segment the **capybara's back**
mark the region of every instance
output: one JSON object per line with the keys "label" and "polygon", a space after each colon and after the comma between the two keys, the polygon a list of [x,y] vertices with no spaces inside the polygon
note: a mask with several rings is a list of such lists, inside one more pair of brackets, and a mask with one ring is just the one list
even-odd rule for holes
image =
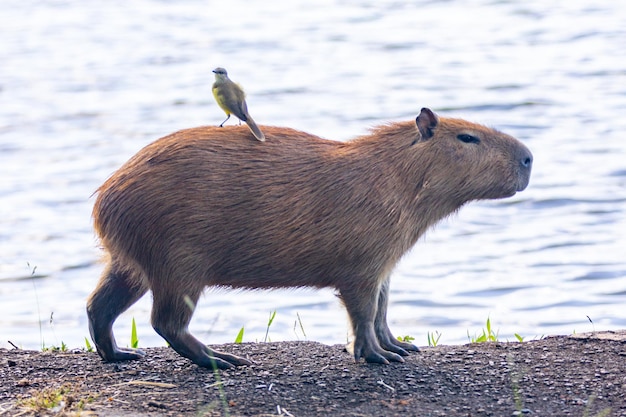
{"label": "capybara's back", "polygon": [[414,122],[394,123],[377,128],[370,134],[342,144],[290,129],[264,126],[266,143],[251,141],[247,127],[204,127],[180,131],[152,143],[139,152],[100,187],[93,212],[96,230],[111,258],[99,284],[88,302],[90,330],[99,353],[106,360],[134,359],[143,355],[140,351],[117,348],[111,330],[114,319],[150,288],[154,298],[152,326],[182,355],[202,366],[226,367],[248,363],[245,359],[211,350],[189,334],[187,327],[199,296],[206,286],[236,287],[253,289],[308,286],[336,288],[348,311],[354,332],[354,356],[372,362],[401,361],[407,350],[417,350],[416,346],[395,340],[386,323],[389,276],[398,260],[430,226],[471,200],[508,197],[527,187],[533,157],[526,147],[508,135],[463,120],[440,118],[425,108]]}

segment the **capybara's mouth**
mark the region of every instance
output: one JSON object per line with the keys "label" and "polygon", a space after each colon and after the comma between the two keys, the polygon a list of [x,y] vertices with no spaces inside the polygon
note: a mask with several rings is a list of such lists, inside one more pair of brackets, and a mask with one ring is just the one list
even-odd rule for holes
{"label": "capybara's mouth", "polygon": [[529,183],[530,173],[527,174],[529,175],[523,175],[520,179],[516,189],[517,193],[526,189]]}

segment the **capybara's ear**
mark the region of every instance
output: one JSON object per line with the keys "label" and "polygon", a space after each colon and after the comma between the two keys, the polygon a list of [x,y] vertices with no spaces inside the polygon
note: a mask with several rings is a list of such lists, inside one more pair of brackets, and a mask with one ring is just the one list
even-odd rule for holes
{"label": "capybara's ear", "polygon": [[422,108],[420,113],[416,119],[416,124],[418,128],[421,135],[421,140],[427,140],[433,137],[435,128],[438,126],[439,120],[437,115],[433,111],[428,108]]}

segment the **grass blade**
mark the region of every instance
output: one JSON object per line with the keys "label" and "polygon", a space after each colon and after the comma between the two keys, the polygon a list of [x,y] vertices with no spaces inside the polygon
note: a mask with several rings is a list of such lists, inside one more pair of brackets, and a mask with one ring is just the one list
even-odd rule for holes
{"label": "grass blade", "polygon": [[241,344],[243,340],[244,331],[244,327],[242,325],[242,327],[238,333],[234,342],[234,343],[239,344]]}
{"label": "grass blade", "polygon": [[267,342],[268,340],[268,336],[270,327],[274,320],[276,315],[276,310],[274,310],[270,315],[267,326],[264,342]]}
{"label": "grass blade", "polygon": [[139,342],[138,338],[137,333],[136,325],[134,317],[132,318],[131,329],[131,347],[134,348],[138,348]]}

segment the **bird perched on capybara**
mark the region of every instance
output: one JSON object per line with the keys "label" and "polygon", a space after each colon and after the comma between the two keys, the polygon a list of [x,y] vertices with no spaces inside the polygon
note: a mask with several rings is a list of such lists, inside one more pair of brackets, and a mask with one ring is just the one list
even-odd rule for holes
{"label": "bird perched on capybara", "polygon": [[264,144],[251,142],[246,127],[201,127],[180,131],[155,141],[137,153],[100,187],[93,212],[95,227],[110,260],[87,305],[90,333],[100,355],[109,362],[143,357],[141,350],[118,348],[112,333],[113,320],[150,289],[153,295],[152,325],[171,347],[200,366],[226,368],[250,363],[245,359],[210,349],[189,333],[188,326],[199,296],[206,286],[252,289],[288,287],[335,287],[349,314],[354,336],[353,351],[355,359],[379,363],[398,362],[417,346],[395,339],[386,321],[390,275],[399,260],[427,229],[471,200],[507,198],[528,186],[533,154],[512,136],[460,119],[440,117],[424,107],[415,121],[392,123],[375,128],[371,133],[347,142],[332,141],[289,128],[263,126],[267,140]]}
{"label": "bird perched on capybara", "polygon": [[217,104],[222,108],[228,117],[220,124],[220,128],[229,119],[231,114],[235,114],[235,116],[246,123],[257,140],[261,141],[265,141],[265,136],[250,115],[247,108],[247,104],[245,100],[245,93],[242,87],[228,78],[227,71],[223,68],[217,68],[212,71],[215,73],[215,81],[212,87],[212,91]]}

